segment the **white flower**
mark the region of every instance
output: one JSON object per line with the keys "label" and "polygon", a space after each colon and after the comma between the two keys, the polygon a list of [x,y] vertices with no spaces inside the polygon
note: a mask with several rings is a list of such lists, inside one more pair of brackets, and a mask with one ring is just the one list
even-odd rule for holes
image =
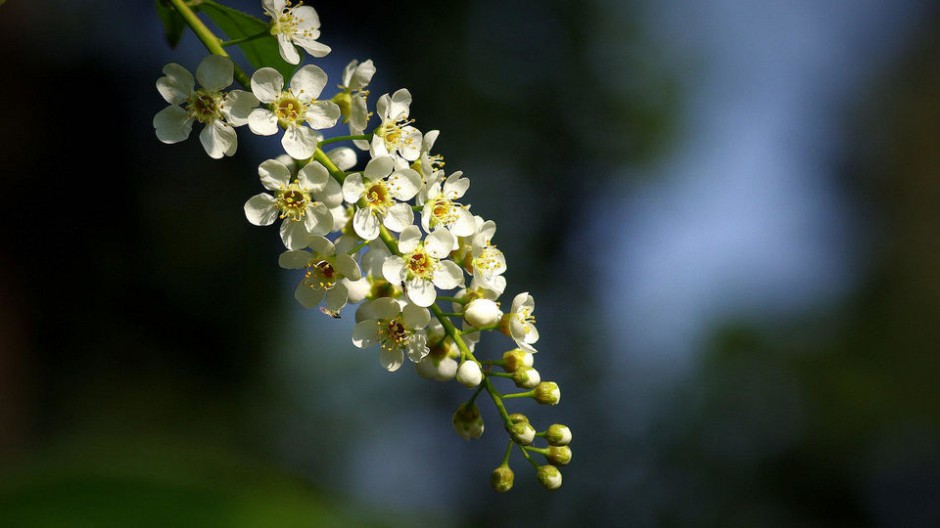
{"label": "white flower", "polygon": [[375,240],[379,235],[380,225],[397,232],[414,223],[414,214],[410,206],[404,202],[413,198],[420,188],[421,182],[420,176],[413,169],[403,169],[395,170],[394,160],[387,156],[370,160],[363,173],[351,173],[343,182],[343,194],[346,201],[351,204],[355,204],[361,199],[365,199],[365,206],[358,208],[353,218],[353,227],[356,234],[365,240]]}
{"label": "white flower", "polygon": [[267,136],[278,132],[279,126],[285,128],[281,143],[287,153],[296,159],[308,159],[315,153],[317,142],[322,138],[314,130],[329,128],[335,125],[340,116],[340,108],[332,101],[321,101],[317,99],[327,82],[327,75],[317,66],[307,65],[295,72],[290,83],[290,89],[284,91],[284,77],[276,70],[269,67],[261,68],[254,73],[251,79],[252,91],[259,101],[271,107],[255,109],[248,117],[249,128],[256,134]]}
{"label": "white flower", "polygon": [[188,139],[195,120],[205,125],[199,136],[202,145],[209,156],[216,159],[234,154],[237,148],[237,136],[233,127],[244,125],[250,113],[260,103],[252,93],[240,90],[233,90],[227,93],[221,91],[233,83],[234,65],[229,58],[210,54],[199,65],[196,72],[201,88],[195,90],[195,81],[191,73],[183,67],[172,62],[163,68],[164,76],[157,80],[157,90],[170,105],[154,115],[153,124],[157,137],[164,143],[172,144]]}
{"label": "white flower", "polygon": [[496,246],[491,244],[492,237],[495,235],[496,225],[491,219],[479,226],[477,233],[472,240],[470,265],[475,282],[488,288],[497,289],[501,292],[506,287],[500,276],[508,269],[503,253]]}
{"label": "white flower", "polygon": [[448,255],[453,244],[453,235],[443,229],[433,231],[422,243],[420,230],[415,226],[410,226],[402,230],[398,246],[402,256],[392,255],[383,263],[383,276],[391,283],[396,285],[404,283],[404,287],[407,298],[418,306],[427,307],[435,302],[437,294],[435,287],[447,290],[463,284],[463,273],[460,267],[450,260],[442,260]]}
{"label": "white flower", "polygon": [[362,305],[356,314],[357,323],[353,330],[352,337],[353,344],[359,348],[366,348],[376,344],[380,345],[380,363],[389,371],[395,371],[401,366],[405,353],[413,363],[419,363],[429,352],[425,330],[430,320],[430,313],[427,309],[404,303],[404,307],[393,298],[383,297]]}
{"label": "white flower", "polygon": [[440,133],[438,130],[432,130],[424,134],[418,159],[413,162],[412,167],[420,173],[427,184],[431,183],[435,174],[443,168],[445,164],[443,156],[438,154],[433,156],[430,152]]}
{"label": "white flower", "polygon": [[[469,180],[461,177],[463,172],[457,171],[442,182],[438,181],[428,187],[427,195],[422,212],[422,226],[427,233],[439,227],[443,227],[457,237],[467,237],[476,234],[476,226],[474,217],[469,210],[469,206],[459,204],[455,201],[463,196],[469,186]],[[458,242],[455,237],[452,250],[458,249]]]}
{"label": "white flower", "polygon": [[422,143],[422,136],[420,131],[410,124],[414,121],[408,119],[410,105],[412,100],[410,92],[406,89],[400,89],[390,96],[385,94],[380,97],[376,104],[377,114],[382,121],[376,129],[371,144],[370,152],[372,157],[389,156],[398,156],[410,162],[419,159]]}
{"label": "white flower", "polygon": [[[341,108],[344,121],[349,123],[350,135],[362,135],[371,115],[368,110],[367,99],[369,92],[367,88],[376,70],[371,60],[367,60],[361,63],[353,59],[344,69],[341,90],[333,99]],[[355,145],[364,150],[368,150],[368,143],[358,140]]]}
{"label": "white flower", "polygon": [[510,312],[503,317],[507,327],[508,335],[515,341],[517,346],[523,350],[532,353],[538,352],[532,345],[539,340],[539,334],[535,326],[534,307],[535,302],[533,297],[526,292],[515,295]]}
{"label": "white flower", "polygon": [[336,254],[334,244],[321,236],[310,237],[309,246],[312,251],[300,250],[288,250],[279,256],[279,265],[286,269],[306,269],[306,274],[295,290],[295,299],[307,308],[314,307],[325,299],[325,307],[328,312],[337,313],[347,304],[347,285],[342,281],[344,277],[356,282],[360,277],[360,270],[354,258],[344,253]]}
{"label": "white flower", "polygon": [[[274,196],[266,193],[255,195],[246,202],[244,209],[247,218],[252,224],[262,226],[271,225],[279,218],[283,220],[280,230],[282,240],[288,249],[300,249],[307,246],[311,235],[322,235],[330,232],[333,226],[333,217],[326,205],[320,201],[315,200],[312,194],[322,194],[328,187],[329,175],[324,167],[316,162],[310,163],[300,170],[293,182],[290,181],[291,173],[285,165],[273,159],[261,163],[258,170],[262,185],[266,189],[274,192]],[[335,197],[321,197],[322,199],[335,201]]]}
{"label": "white flower", "polygon": [[270,33],[277,38],[281,58],[291,64],[299,64],[300,57],[294,45],[300,46],[309,54],[314,57],[323,57],[330,53],[331,47],[316,41],[320,34],[319,28],[320,24],[319,18],[314,8],[300,4],[293,8],[288,0],[262,0],[263,8],[266,14],[272,18]]}

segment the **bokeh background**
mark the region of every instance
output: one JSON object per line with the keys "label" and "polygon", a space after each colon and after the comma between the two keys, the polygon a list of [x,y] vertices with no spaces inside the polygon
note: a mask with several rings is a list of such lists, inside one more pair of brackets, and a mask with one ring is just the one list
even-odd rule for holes
{"label": "bokeh background", "polygon": [[[407,367],[391,375],[379,367],[374,350],[357,350],[349,340],[353,312],[336,321],[299,307],[290,295],[297,277],[277,267],[278,236],[244,221],[242,203],[259,190],[255,166],[279,152],[277,143],[241,131],[237,156],[217,162],[206,157],[196,139],[168,147],[154,138],[151,117],[165,105],[153,86],[164,64],[176,61],[193,71],[205,52],[191,34],[174,51],[166,45],[151,1],[9,2],[0,6],[0,168],[0,527],[585,526],[737,526],[940,527],[940,8],[936,2],[855,0],[756,2],[493,0],[438,2],[315,2],[332,55],[318,62],[335,80],[348,60],[372,58],[378,67],[371,98],[407,86],[418,128],[443,131],[435,149],[470,178],[472,210],[498,223],[496,242],[509,259],[509,293],[533,292],[541,337],[536,367],[563,388],[562,404],[551,409],[520,405],[540,425],[564,421],[575,433],[561,491],[545,493],[521,459],[514,459],[516,488],[503,496],[488,488],[489,473],[503,455],[504,438],[492,409],[482,406],[490,428],[480,441],[467,444],[451,431],[450,414],[469,394],[463,387],[421,380]],[[260,2],[227,3],[260,16]],[[486,353],[494,357],[504,344],[495,336]]]}

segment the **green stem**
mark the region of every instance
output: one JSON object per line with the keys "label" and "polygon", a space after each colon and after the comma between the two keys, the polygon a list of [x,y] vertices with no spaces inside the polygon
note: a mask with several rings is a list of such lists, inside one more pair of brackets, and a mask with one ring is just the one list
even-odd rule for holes
{"label": "green stem", "polygon": [[447,301],[460,304],[466,304],[467,301],[463,297],[441,296],[437,296],[437,300],[442,301]]}
{"label": "green stem", "polygon": [[505,454],[501,463],[500,466],[504,466],[508,467],[509,465],[509,458],[511,454],[513,447],[516,444],[511,440],[510,440]]}
{"label": "green stem", "polygon": [[[179,12],[183,19],[209,51],[213,54],[231,58],[222,46],[222,41],[202,22],[191,8],[182,0],[169,0],[170,4]],[[250,90],[250,78],[236,64],[234,67],[234,74],[235,80],[245,88]]]}
{"label": "green stem", "polygon": [[516,398],[533,397],[535,396],[535,389],[527,392],[515,393],[505,394],[501,396],[504,399]]}
{"label": "green stem", "polygon": [[371,134],[364,134],[362,135],[352,135],[340,136],[329,138],[319,142],[318,146],[326,145],[337,142],[345,141],[358,140],[371,140],[372,136]]}
{"label": "green stem", "polygon": [[540,466],[537,462],[533,460],[527,451],[523,446],[519,446],[521,451],[524,456],[536,470],[538,470]]}
{"label": "green stem", "polygon": [[[450,312],[442,312],[443,317],[444,316],[451,317],[462,317],[463,315],[462,313]],[[460,333],[463,334],[463,332]]]}

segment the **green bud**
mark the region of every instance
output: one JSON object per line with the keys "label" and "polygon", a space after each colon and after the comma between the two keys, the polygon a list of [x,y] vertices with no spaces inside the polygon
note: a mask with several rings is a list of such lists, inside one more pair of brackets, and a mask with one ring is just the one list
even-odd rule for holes
{"label": "green bud", "polygon": [[522,388],[531,389],[537,386],[541,381],[540,374],[536,369],[529,367],[518,367],[513,373],[512,378],[517,387]]}
{"label": "green bud", "polygon": [[547,460],[552,464],[556,466],[562,466],[566,465],[570,462],[572,455],[571,449],[567,446],[551,446],[547,449],[549,454],[545,455]]}
{"label": "green bud", "polygon": [[519,422],[513,424],[509,431],[511,439],[516,443],[523,446],[531,444],[535,437],[536,432],[533,426],[527,422]]}
{"label": "green bud", "polygon": [[510,422],[514,424],[517,423],[529,423],[527,416],[521,413],[514,413],[509,415]]}
{"label": "green bud", "polygon": [[569,428],[562,424],[553,424],[547,429],[545,437],[549,444],[553,446],[561,446],[568,445],[572,438],[572,434]]}
{"label": "green bud", "polygon": [[470,440],[480,438],[484,430],[484,424],[478,407],[474,404],[467,405],[465,404],[458,407],[452,418],[452,423],[456,432],[466,440]]}
{"label": "green bud", "polygon": [[562,481],[562,475],[558,468],[552,465],[539,466],[537,473],[537,478],[544,487],[549,490],[554,490],[560,488]]}
{"label": "green bud", "polygon": [[512,488],[514,480],[514,473],[509,466],[498,466],[491,474],[491,484],[494,489],[499,492],[504,492],[508,491]]}
{"label": "green bud", "polygon": [[534,399],[540,404],[557,405],[560,400],[560,389],[556,382],[548,382],[542,381],[535,388]]}
{"label": "green bud", "polygon": [[508,351],[503,354],[504,367],[503,367],[506,372],[514,372],[521,367],[531,367],[534,363],[534,358],[532,354],[517,348],[513,350]]}

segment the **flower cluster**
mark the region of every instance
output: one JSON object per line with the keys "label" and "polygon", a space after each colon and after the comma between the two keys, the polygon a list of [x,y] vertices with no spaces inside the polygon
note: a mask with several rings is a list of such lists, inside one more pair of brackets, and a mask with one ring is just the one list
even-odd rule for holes
{"label": "flower cluster", "polygon": [[[484,424],[475,400],[486,392],[499,412],[510,441],[505,457],[493,473],[492,484],[499,492],[511,489],[514,477],[508,458],[516,449],[535,467],[538,481],[549,490],[561,486],[559,467],[570,461],[570,429],[558,423],[539,432],[524,414],[508,414],[506,400],[526,397],[540,404],[555,405],[561,398],[557,383],[543,380],[533,365],[539,334],[534,322],[535,300],[528,292],[517,293],[508,304],[501,301],[507,289],[505,257],[495,244],[496,222],[473,213],[465,197],[471,182],[459,171],[445,173],[442,155],[432,153],[439,132],[421,132],[411,115],[412,96],[406,88],[378,97],[370,113],[368,85],[376,71],[371,60],[349,62],[336,93],[323,97],[329,79],[323,69],[311,64],[300,66],[289,79],[274,67],[259,67],[244,90],[228,90],[238,69],[229,57],[213,53],[198,65],[195,78],[179,64],[166,65],[156,87],[169,106],[157,113],[153,122],[157,137],[167,144],[187,139],[196,120],[203,126],[199,139],[211,158],[234,155],[237,148],[236,128],[246,124],[252,133],[265,136],[280,134],[284,153],[260,163],[257,171],[263,191],[249,198],[243,207],[248,222],[263,227],[280,222],[279,233],[286,250],[277,259],[282,268],[302,272],[294,294],[300,304],[338,318],[349,305],[357,305],[351,343],[362,350],[377,346],[380,365],[390,372],[409,362],[420,377],[442,381],[454,380],[474,391],[452,416],[456,433],[467,440],[482,436]],[[320,20],[310,5],[293,6],[284,0],[261,1],[281,57],[290,64],[301,64],[300,48],[313,57],[324,57],[331,49],[318,41]],[[497,359],[479,360],[474,349],[485,331],[505,334],[509,350]],[[500,393],[493,382],[502,377],[520,392]],[[323,132],[346,124],[349,134],[324,139]],[[352,144],[327,151],[323,147],[343,140]],[[535,463],[533,454],[545,456],[546,464]],[[187,9],[183,3],[173,2],[177,10]],[[536,440],[548,443],[543,449],[534,445]]]}

